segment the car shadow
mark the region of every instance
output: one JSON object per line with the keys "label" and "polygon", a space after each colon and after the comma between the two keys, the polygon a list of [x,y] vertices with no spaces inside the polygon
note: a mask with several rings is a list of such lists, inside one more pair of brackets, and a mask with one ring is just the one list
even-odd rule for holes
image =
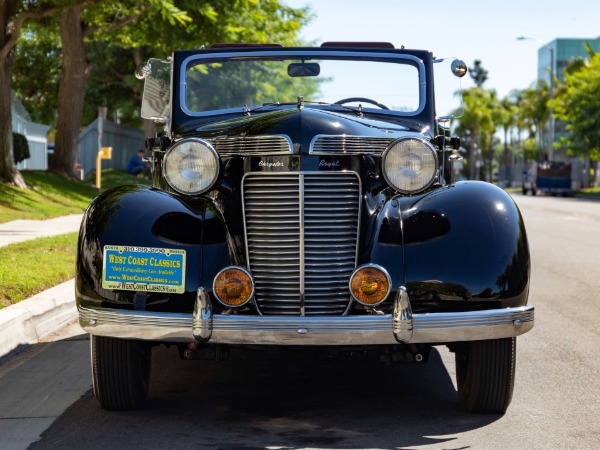
{"label": "car shadow", "polygon": [[[68,410],[44,435],[44,439],[31,448],[51,448],[54,443],[67,444],[81,442],[109,444],[111,436],[120,447],[161,448],[175,445],[179,448],[195,447],[227,449],[282,448],[402,448],[439,444],[449,449],[459,433],[483,427],[499,419],[502,415],[477,415],[466,412],[457,402],[457,395],[449,374],[440,356],[446,349],[432,350],[428,364],[406,364],[386,365],[379,363],[377,356],[368,354],[328,356],[318,353],[302,351],[232,351],[226,361],[179,360],[176,348],[159,347],[153,353],[153,369],[149,396],[140,410],[132,412],[103,412],[90,391]],[[76,432],[67,428],[74,422],[78,423]]]}

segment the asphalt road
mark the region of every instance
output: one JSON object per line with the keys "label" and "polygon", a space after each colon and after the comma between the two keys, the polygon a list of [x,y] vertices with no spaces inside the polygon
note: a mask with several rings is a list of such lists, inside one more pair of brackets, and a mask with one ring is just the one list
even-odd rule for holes
{"label": "asphalt road", "polygon": [[[174,348],[154,351],[150,397],[139,412],[103,412],[89,391],[87,341],[77,336],[74,341],[61,338],[9,367],[0,371],[0,431],[9,429],[6,423],[27,424],[8,408],[35,383],[41,405],[64,403],[65,395],[54,401],[50,395],[60,395],[57,384],[76,398],[76,384],[84,395],[59,416],[32,447],[36,449],[175,448],[251,449],[262,448],[309,448],[554,449],[600,449],[600,304],[597,298],[600,275],[600,203],[581,200],[515,195],[527,226],[533,262],[530,302],[536,306],[536,324],[534,330],[518,339],[517,380],[512,404],[505,415],[476,415],[465,412],[456,402],[453,356],[443,346],[433,353],[429,364],[383,366],[368,356],[327,358],[307,353],[232,353],[227,362],[180,361]],[[0,447],[20,448],[17,441],[10,441],[0,433]],[[33,417],[44,408],[37,406],[21,413]],[[64,366],[59,380],[46,376],[57,372],[56,365]],[[40,421],[39,431],[31,430],[32,440],[44,428]],[[54,420],[53,412],[46,412],[46,423]],[[32,380],[34,371],[40,379]]]}

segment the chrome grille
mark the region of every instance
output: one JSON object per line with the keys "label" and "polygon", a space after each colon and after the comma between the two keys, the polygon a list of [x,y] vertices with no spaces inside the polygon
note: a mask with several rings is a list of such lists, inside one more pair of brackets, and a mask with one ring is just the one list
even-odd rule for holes
{"label": "chrome grille", "polygon": [[231,156],[266,155],[283,154],[289,154],[293,151],[291,141],[288,136],[280,135],[263,135],[261,136],[238,137],[226,138],[221,138],[209,139],[209,141],[220,155]]}
{"label": "chrome grille", "polygon": [[249,267],[255,281],[257,306],[264,315],[341,315],[346,311],[350,301],[348,286],[349,278],[355,267],[360,199],[360,184],[356,173],[272,173],[246,175],[244,182],[244,209]]}
{"label": "chrome grille", "polygon": [[344,154],[353,155],[372,154],[381,155],[390,143],[395,140],[392,138],[370,137],[358,136],[334,135],[330,136],[326,135],[316,135],[313,139],[310,145],[309,153],[318,154]]}

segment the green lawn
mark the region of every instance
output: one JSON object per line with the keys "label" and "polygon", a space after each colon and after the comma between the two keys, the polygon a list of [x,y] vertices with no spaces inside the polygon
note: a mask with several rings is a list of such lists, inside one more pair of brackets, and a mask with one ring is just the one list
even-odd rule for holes
{"label": "green lawn", "polygon": [[[90,181],[79,182],[46,172],[38,171],[23,171],[22,173],[30,189],[21,189],[0,183],[0,223],[21,219],[44,219],[83,212],[90,202],[99,192],[95,187],[95,174]],[[132,176],[121,170],[105,169],[102,173],[102,191],[117,185],[130,184],[150,184],[149,180]]]}
{"label": "green lawn", "polygon": [[0,182],[0,223],[21,219],[45,219],[69,214],[82,212],[98,192],[95,188],[87,184],[66,179],[60,176],[44,172],[27,172],[22,173],[30,189],[17,188]]}
{"label": "green lawn", "polygon": [[0,248],[0,309],[32,296],[44,290],[59,284],[74,277],[77,236],[76,232],[56,236],[36,239],[6,246]]}
{"label": "green lawn", "polygon": [[[77,232],[50,237],[37,239],[0,247],[0,308],[8,306],[67,280],[74,276],[77,236]],[[95,187],[95,174],[90,181],[82,182],[71,180],[47,172],[26,171],[22,173],[30,189],[19,189],[0,182],[0,223],[21,219],[46,219],[74,213],[82,213],[99,191]],[[121,170],[105,169],[102,173],[102,191],[115,186],[129,184],[150,184],[149,180],[134,177]]]}
{"label": "green lawn", "polygon": [[600,187],[593,187],[591,188],[584,188],[577,191],[577,194],[585,196],[591,196],[596,197],[600,196]]}

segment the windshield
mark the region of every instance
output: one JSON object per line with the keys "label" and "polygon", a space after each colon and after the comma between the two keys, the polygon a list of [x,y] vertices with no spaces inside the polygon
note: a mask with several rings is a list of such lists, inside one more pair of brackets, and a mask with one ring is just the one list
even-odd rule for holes
{"label": "windshield", "polygon": [[199,55],[186,59],[181,75],[181,97],[182,107],[189,115],[203,115],[209,111],[235,109],[251,109],[279,103],[296,104],[299,97],[303,97],[305,103],[337,103],[356,107],[360,104],[363,109],[387,109],[403,114],[412,115],[421,111],[424,101],[422,84],[419,79],[424,79],[422,63],[415,58],[404,55],[394,55],[383,58],[348,56],[301,55],[283,56],[270,55],[230,57],[221,59]]}

